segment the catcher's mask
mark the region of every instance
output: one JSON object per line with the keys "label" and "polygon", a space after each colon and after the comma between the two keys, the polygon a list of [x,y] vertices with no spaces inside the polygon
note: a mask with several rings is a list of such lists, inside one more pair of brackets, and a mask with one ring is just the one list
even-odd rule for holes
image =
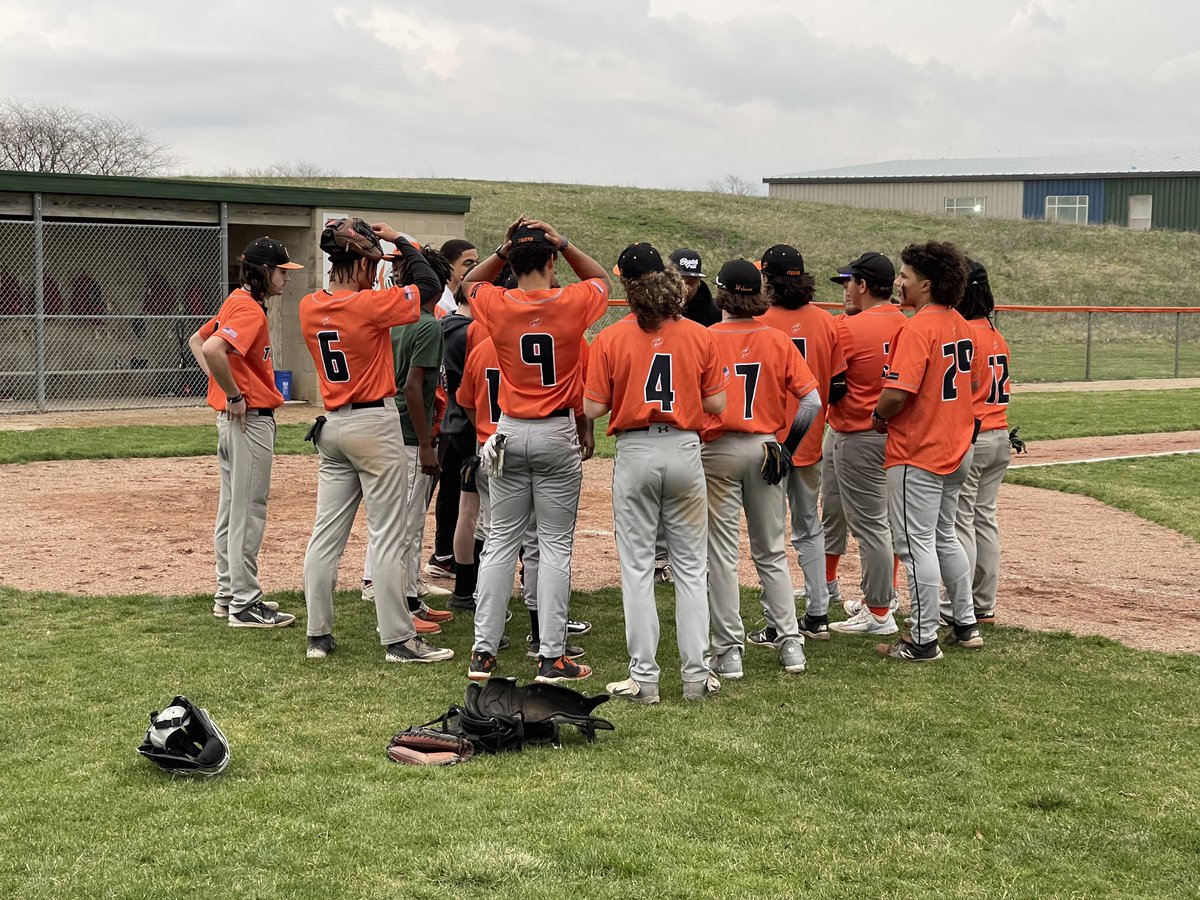
{"label": "catcher's mask", "polygon": [[150,726],[136,751],[161,768],[175,775],[194,775],[213,776],[221,773],[227,766],[231,757],[229,746],[225,736],[206,711],[192,704],[186,697],[176,695],[166,709],[149,713]]}
{"label": "catcher's mask", "polygon": [[361,257],[376,262],[384,258],[381,241],[368,224],[362,218],[337,218],[327,220],[320,237],[320,247],[330,258],[333,262],[351,262]]}

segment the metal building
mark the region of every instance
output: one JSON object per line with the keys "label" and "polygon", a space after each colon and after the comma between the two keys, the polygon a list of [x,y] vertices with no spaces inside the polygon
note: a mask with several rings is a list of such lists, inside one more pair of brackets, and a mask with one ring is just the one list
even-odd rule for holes
{"label": "metal building", "polygon": [[813,171],[764,178],[770,197],[870,208],[914,210],[923,212],[1014,219],[1036,219],[1079,224],[1110,224],[1139,229],[1162,228],[1200,231],[1200,153],[1110,156],[903,160]]}
{"label": "metal building", "polygon": [[470,197],[382,191],[340,190],[170,179],[35,174],[0,171],[0,412],[54,409],[116,408],[202,403],[206,380],[188,351],[186,339],[219,308],[237,274],[237,257],[248,242],[265,234],[282,241],[304,269],[291,279],[285,294],[268,305],[274,369],[293,371],[292,396],[298,399],[319,398],[314,367],[298,330],[298,303],[303,295],[323,286],[324,262],[317,240],[326,217],[357,214],[371,221],[383,220],[435,246],[452,237],[463,237]]}

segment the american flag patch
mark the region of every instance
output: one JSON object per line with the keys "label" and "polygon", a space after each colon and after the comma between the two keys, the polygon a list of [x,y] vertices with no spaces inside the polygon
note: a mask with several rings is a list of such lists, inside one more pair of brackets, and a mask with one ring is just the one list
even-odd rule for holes
{"label": "american flag patch", "polygon": [[227,326],[221,331],[233,338],[238,338],[238,333],[232,328]]}

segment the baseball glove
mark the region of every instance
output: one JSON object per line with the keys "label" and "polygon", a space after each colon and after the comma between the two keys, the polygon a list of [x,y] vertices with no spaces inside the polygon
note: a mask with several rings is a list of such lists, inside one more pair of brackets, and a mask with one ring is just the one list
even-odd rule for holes
{"label": "baseball glove", "polygon": [[340,218],[327,220],[320,239],[320,246],[322,251],[332,256],[354,256],[363,257],[374,262],[383,259],[382,245],[368,224],[362,218]]}
{"label": "baseball glove", "polygon": [[1017,454],[1027,453],[1025,441],[1019,438],[1019,425],[1011,429],[1008,436],[1010,445]]}
{"label": "baseball glove", "polygon": [[460,471],[460,489],[469,493],[478,493],[477,478],[477,474],[480,463],[480,457],[477,455],[472,455],[463,464]]}
{"label": "baseball glove", "polygon": [[413,766],[445,766],[467,761],[474,755],[474,747],[469,740],[431,728],[420,726],[413,726],[393,736],[387,748],[388,757],[396,763]]}
{"label": "baseball glove", "polygon": [[776,441],[769,441],[763,443],[763,460],[761,468],[761,474],[764,481],[771,486],[777,484],[787,477],[792,467],[791,456],[783,445]]}

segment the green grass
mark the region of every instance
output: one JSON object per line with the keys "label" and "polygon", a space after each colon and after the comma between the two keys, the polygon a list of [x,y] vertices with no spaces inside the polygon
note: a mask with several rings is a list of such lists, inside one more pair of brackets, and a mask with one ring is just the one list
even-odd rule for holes
{"label": "green grass", "polygon": [[1010,469],[1005,477],[1008,482],[1089,496],[1111,506],[1128,511],[1200,541],[1200,496],[1195,488],[1200,482],[1200,455],[1178,455],[1096,463]]}
{"label": "green grass", "polygon": [[[1012,424],[1021,426],[1024,439],[1038,440],[1086,436],[1200,430],[1200,389],[1160,391],[1022,394],[1018,386],[1008,415]],[[201,456],[216,453],[216,431],[209,425],[184,426],[120,426],[36,429],[29,431],[0,431],[0,464],[50,460]],[[276,455],[315,452],[303,439],[307,424],[278,426]],[[615,455],[615,440],[605,435],[607,416],[596,423],[597,456],[610,458]]]}
{"label": "green grass", "polygon": [[[909,668],[874,658],[868,640],[837,640],[811,649],[807,676],[783,676],[771,653],[749,650],[746,677],[701,707],[682,704],[669,615],[664,616],[662,707],[647,710],[613,701],[599,710],[617,724],[591,747],[572,737],[564,748],[478,759],[455,769],[419,771],[387,763],[383,750],[392,731],[430,719],[461,699],[469,626],[455,621],[444,636],[460,657],[446,666],[407,668],[384,665],[367,606],[348,594],[338,601],[340,653],[320,665],[303,660],[303,630],[238,633],[209,618],[207,597],[74,597],[0,589],[5,707],[0,722],[0,819],[6,838],[0,861],[0,896],[478,897],[971,896],[1195,896],[1199,889],[1200,770],[1187,750],[1200,740],[1193,700],[1200,690],[1200,664],[1195,657],[1139,653],[1102,639],[990,629],[983,653],[949,651],[942,665]],[[218,780],[173,781],[134,754],[149,712],[178,692],[209,708],[230,739],[234,762]],[[584,640],[596,669],[588,692],[625,673],[619,592],[580,595],[572,609],[597,625]],[[528,678],[532,666],[514,650],[502,654],[502,670]],[[519,609],[509,631],[519,644],[527,626]],[[303,609],[297,594],[281,594],[285,609]],[[744,610],[752,620],[758,603],[748,591]]]}

